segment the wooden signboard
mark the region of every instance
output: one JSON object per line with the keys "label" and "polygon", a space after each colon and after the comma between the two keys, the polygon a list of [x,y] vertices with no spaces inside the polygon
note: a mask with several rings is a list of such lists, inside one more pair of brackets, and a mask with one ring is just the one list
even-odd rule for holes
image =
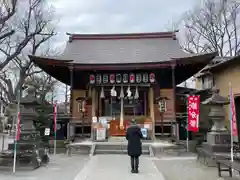
{"label": "wooden signboard", "polygon": [[125,128],[121,129],[120,126],[120,120],[111,120],[110,123],[110,127],[109,132],[110,136],[125,136],[126,134],[126,130],[129,124],[129,121],[128,120],[124,120],[123,125],[124,125],[123,127]]}

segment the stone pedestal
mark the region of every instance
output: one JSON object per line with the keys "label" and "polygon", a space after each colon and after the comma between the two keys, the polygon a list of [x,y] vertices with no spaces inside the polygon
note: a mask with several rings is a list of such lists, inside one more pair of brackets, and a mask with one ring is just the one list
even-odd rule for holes
{"label": "stone pedestal", "polygon": [[209,132],[207,135],[207,141],[208,142],[204,143],[204,149],[205,147],[208,151],[213,153],[218,152],[230,152],[231,144],[230,146],[231,137],[229,133],[227,132]]}
{"label": "stone pedestal", "polygon": [[9,135],[4,133],[0,133],[0,151],[3,151],[8,149],[9,139]]}

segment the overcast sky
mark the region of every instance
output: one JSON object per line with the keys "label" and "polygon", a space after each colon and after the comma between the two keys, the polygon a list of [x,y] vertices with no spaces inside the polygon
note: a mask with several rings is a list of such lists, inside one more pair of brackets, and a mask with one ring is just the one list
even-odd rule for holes
{"label": "overcast sky", "polygon": [[57,30],[58,30],[57,42],[61,44],[67,39],[66,32],[77,33],[112,33],[145,32],[150,32],[163,31],[171,29],[171,24],[179,19],[182,14],[193,7],[196,2],[195,0],[122,0],[50,0],[50,2],[56,9],[56,17],[59,21]]}
{"label": "overcast sky", "polygon": [[[53,39],[56,46],[64,47],[65,43],[67,39],[66,32],[75,33],[123,33],[146,32],[150,32],[165,31],[171,29],[173,23],[178,21],[183,13],[193,8],[196,3],[196,0],[126,0],[50,0],[50,3],[56,8],[56,18],[58,19],[58,23],[57,27],[58,35]],[[64,91],[61,87],[58,93],[61,97],[56,98],[62,100]],[[193,83],[189,83],[191,87]]]}

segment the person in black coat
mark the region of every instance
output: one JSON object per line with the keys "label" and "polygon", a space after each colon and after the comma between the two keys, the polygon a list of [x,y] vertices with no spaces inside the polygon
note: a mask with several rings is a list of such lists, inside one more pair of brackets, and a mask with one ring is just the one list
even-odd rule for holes
{"label": "person in black coat", "polygon": [[134,173],[138,173],[139,161],[139,157],[142,153],[142,144],[141,140],[143,137],[140,127],[136,124],[135,120],[133,120],[131,121],[131,125],[127,130],[126,134],[126,138],[128,141],[128,146],[127,151],[128,149],[128,154],[131,158],[131,168],[132,168],[131,172]]}

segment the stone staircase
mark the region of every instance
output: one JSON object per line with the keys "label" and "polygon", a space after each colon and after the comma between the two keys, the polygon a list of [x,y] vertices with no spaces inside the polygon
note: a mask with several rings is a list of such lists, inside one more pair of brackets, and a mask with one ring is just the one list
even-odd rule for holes
{"label": "stone staircase", "polygon": [[[107,140],[109,141],[99,142],[92,142],[91,140],[87,140],[80,142],[76,142],[72,143],[67,146],[67,152],[69,155],[73,153],[80,154],[89,154],[90,156],[100,154],[127,154],[127,140],[123,137],[111,137]],[[142,153],[146,155],[152,156],[165,153],[181,154],[180,152],[184,151],[185,153],[185,149],[173,144],[166,141],[157,141],[153,142],[147,141],[143,141],[142,144]]]}
{"label": "stone staircase", "polygon": [[[96,144],[93,151],[92,152],[93,154],[91,155],[102,154],[127,154],[127,143],[123,142],[121,143],[116,143],[100,144]],[[142,147],[142,154],[150,155],[151,153],[151,149],[149,145],[145,144],[143,144]]]}

